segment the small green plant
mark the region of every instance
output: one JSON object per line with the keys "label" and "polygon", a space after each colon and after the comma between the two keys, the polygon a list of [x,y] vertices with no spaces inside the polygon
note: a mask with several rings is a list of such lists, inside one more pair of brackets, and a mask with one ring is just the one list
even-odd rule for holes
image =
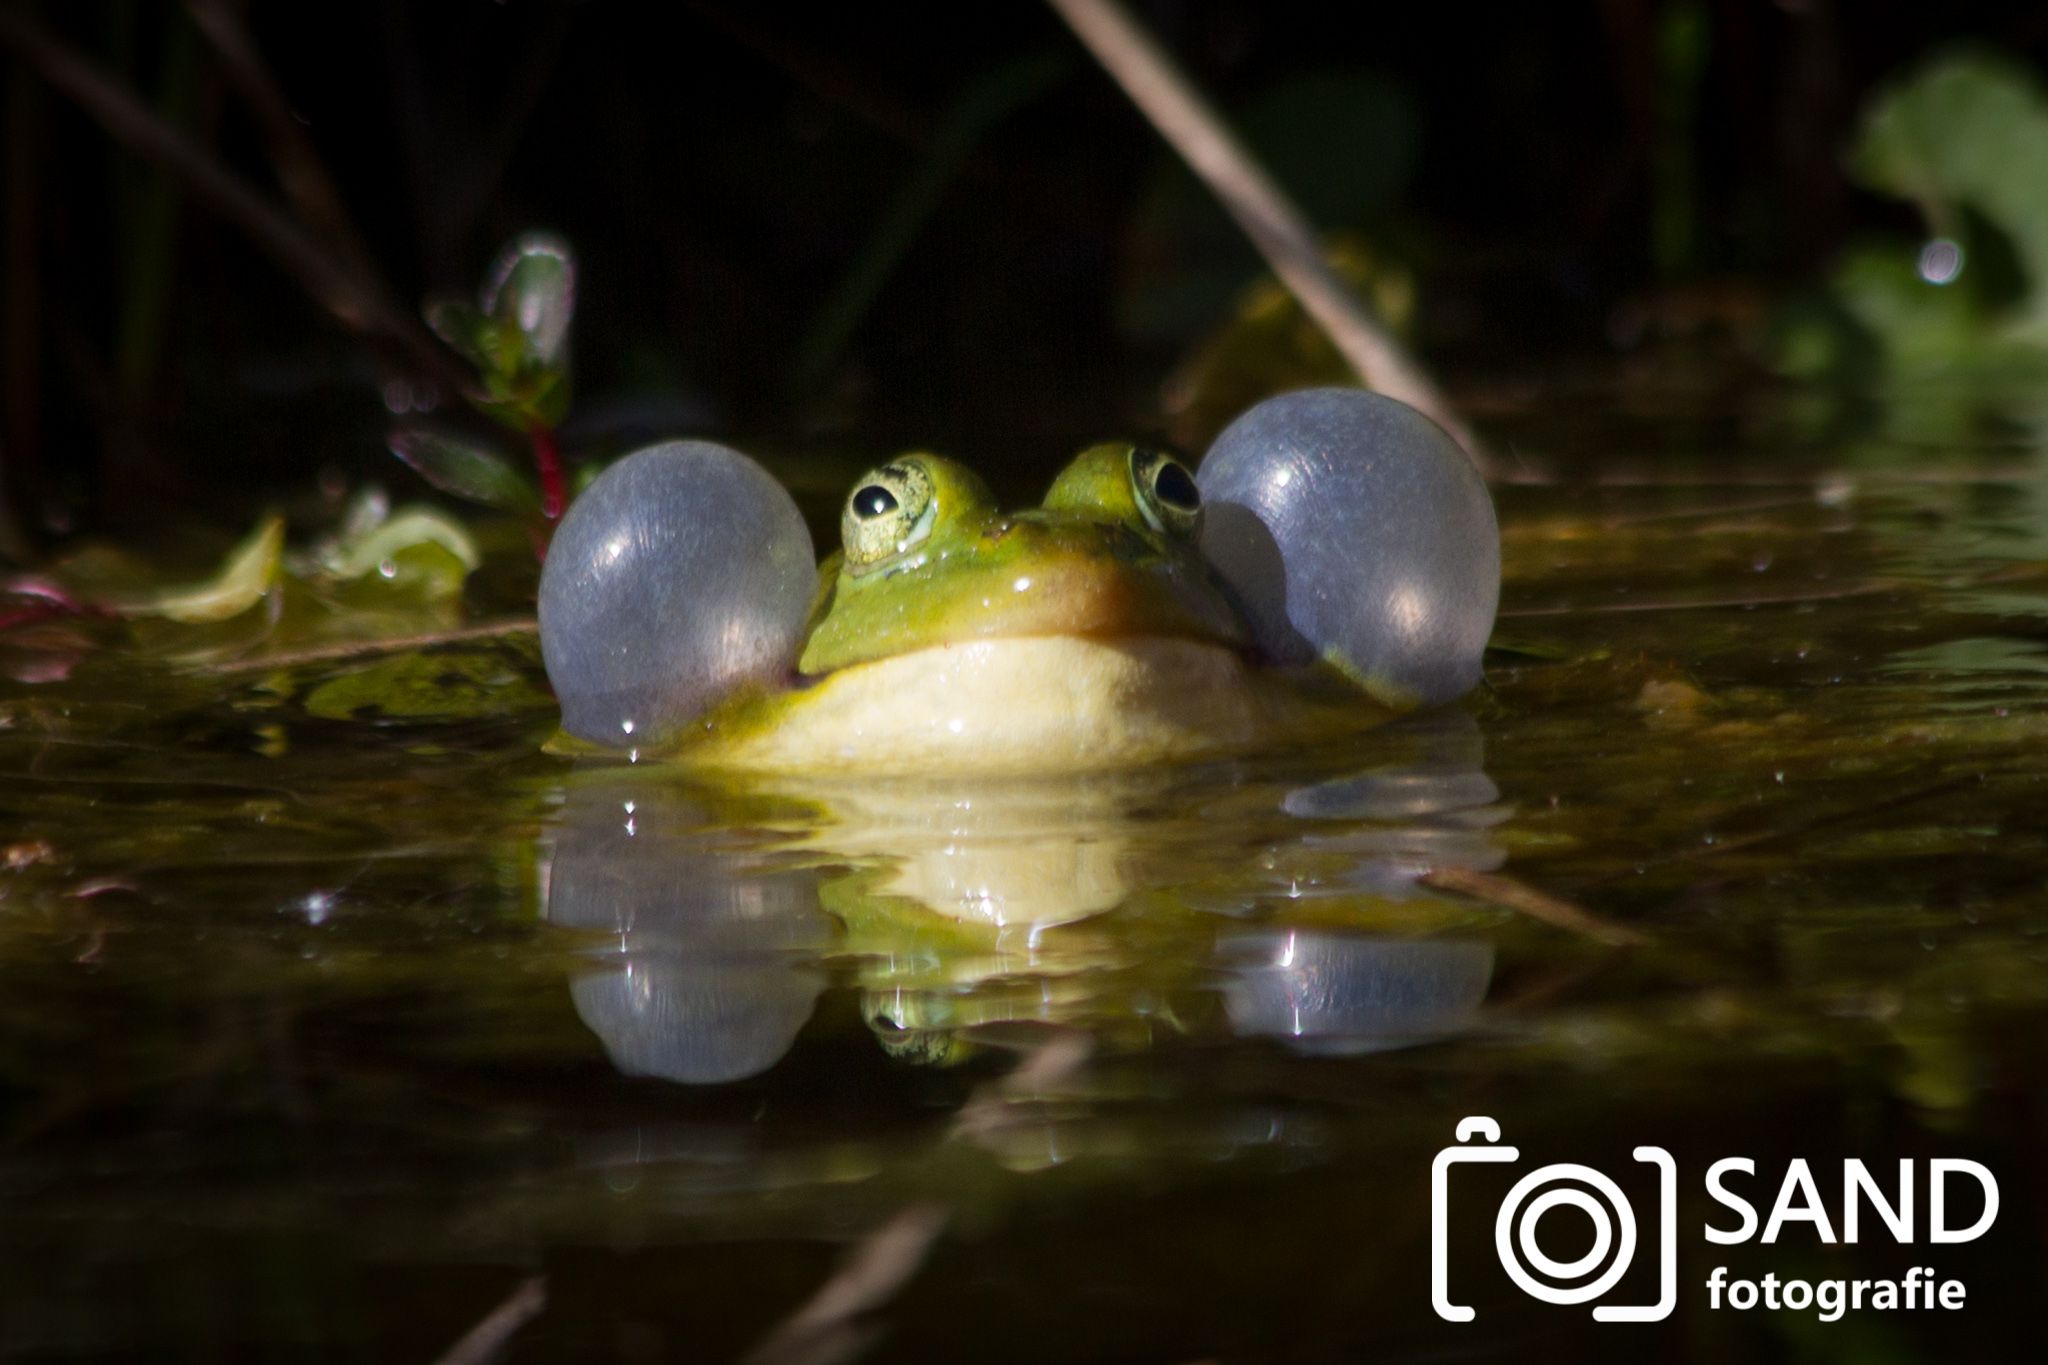
{"label": "small green plant", "polygon": [[530,232],[513,241],[494,262],[475,303],[458,299],[434,299],[423,311],[430,328],[475,369],[478,384],[464,396],[479,412],[525,437],[530,446],[536,476],[530,480],[504,452],[441,428],[407,426],[392,432],[391,450],[437,489],[464,500],[537,519],[537,544],[566,507],[567,488],[555,432],[571,401],[569,333],[575,305],[576,268],[568,243],[550,233]]}

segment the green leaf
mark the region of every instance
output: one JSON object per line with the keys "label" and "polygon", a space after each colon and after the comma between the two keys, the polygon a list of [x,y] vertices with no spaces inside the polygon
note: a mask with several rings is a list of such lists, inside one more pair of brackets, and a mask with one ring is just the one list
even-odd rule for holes
{"label": "green leaf", "polygon": [[558,372],[566,368],[568,331],[575,307],[575,264],[568,244],[553,234],[534,232],[519,237],[501,254],[488,279],[482,297],[482,308],[501,328],[501,346],[517,346],[515,354],[501,353],[500,372],[511,374],[530,368]]}
{"label": "green leaf", "polygon": [[1869,107],[1850,169],[1864,185],[1915,202],[1936,234],[1959,239],[1967,236],[1960,209],[1967,204],[2008,237],[2028,285],[2021,328],[2036,343],[2048,343],[2048,177],[2038,169],[2048,165],[2048,98],[2034,72],[2003,57],[1960,50],[1937,59],[1878,96]]}
{"label": "green leaf", "polygon": [[482,373],[494,369],[495,347],[492,343],[492,323],[475,306],[458,299],[431,300],[423,310],[423,315],[430,328],[454,350]]}
{"label": "green leaf", "polygon": [[393,453],[439,490],[469,501],[525,515],[538,514],[538,496],[532,484],[502,456],[462,437],[422,428],[406,428],[393,433],[388,440]]}
{"label": "green leaf", "polygon": [[195,624],[223,621],[242,613],[263,599],[279,578],[284,538],[284,518],[274,514],[265,517],[245,540],[232,550],[216,574],[201,583],[162,589],[109,604],[124,614],[159,616],[182,623]]}
{"label": "green leaf", "polygon": [[388,578],[397,578],[402,568],[430,589],[429,596],[446,597],[460,591],[463,578],[478,567],[482,560],[467,530],[446,515],[428,507],[405,508],[366,534],[339,547],[326,566],[338,578],[355,580],[376,571]]}

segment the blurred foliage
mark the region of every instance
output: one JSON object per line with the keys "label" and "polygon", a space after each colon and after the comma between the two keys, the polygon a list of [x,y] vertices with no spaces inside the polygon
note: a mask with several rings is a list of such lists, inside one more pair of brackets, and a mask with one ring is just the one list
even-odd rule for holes
{"label": "blurred foliage", "polygon": [[1782,320],[1776,353],[1782,370],[1796,376],[1944,378],[2034,385],[2048,379],[2048,177],[2036,169],[2048,165],[2048,98],[2036,73],[2002,56],[1966,50],[1939,57],[1876,95],[1867,108],[1849,164],[1859,184],[1909,203],[1919,211],[1929,236],[1921,241],[1869,240],[1853,246],[1833,272],[1826,297],[1796,305]]}

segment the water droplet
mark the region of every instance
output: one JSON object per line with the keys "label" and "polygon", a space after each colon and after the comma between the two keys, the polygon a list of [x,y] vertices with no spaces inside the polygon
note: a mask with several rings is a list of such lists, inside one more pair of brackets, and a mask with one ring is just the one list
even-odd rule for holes
{"label": "water droplet", "polygon": [[1959,244],[1950,239],[1938,238],[1924,244],[1918,256],[1917,269],[1921,278],[1929,284],[1943,286],[1952,283],[1961,273],[1964,263],[1964,254]]}

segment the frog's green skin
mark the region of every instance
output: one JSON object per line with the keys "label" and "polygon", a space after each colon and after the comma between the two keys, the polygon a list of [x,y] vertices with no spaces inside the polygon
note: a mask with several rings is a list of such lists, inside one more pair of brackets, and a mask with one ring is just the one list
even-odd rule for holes
{"label": "frog's green skin", "polygon": [[740,697],[711,713],[681,747],[680,757],[709,766],[787,771],[1002,772],[1077,770],[1200,756],[1374,721],[1385,714],[1348,687],[1317,695],[1326,682],[1278,677],[1254,664],[1240,615],[1195,546],[1199,511],[1191,475],[1169,458],[1125,443],[1085,450],[1058,478],[1039,508],[1005,513],[972,471],[939,456],[913,453],[874,470],[857,485],[841,524],[845,549],[825,560],[794,688]]}

